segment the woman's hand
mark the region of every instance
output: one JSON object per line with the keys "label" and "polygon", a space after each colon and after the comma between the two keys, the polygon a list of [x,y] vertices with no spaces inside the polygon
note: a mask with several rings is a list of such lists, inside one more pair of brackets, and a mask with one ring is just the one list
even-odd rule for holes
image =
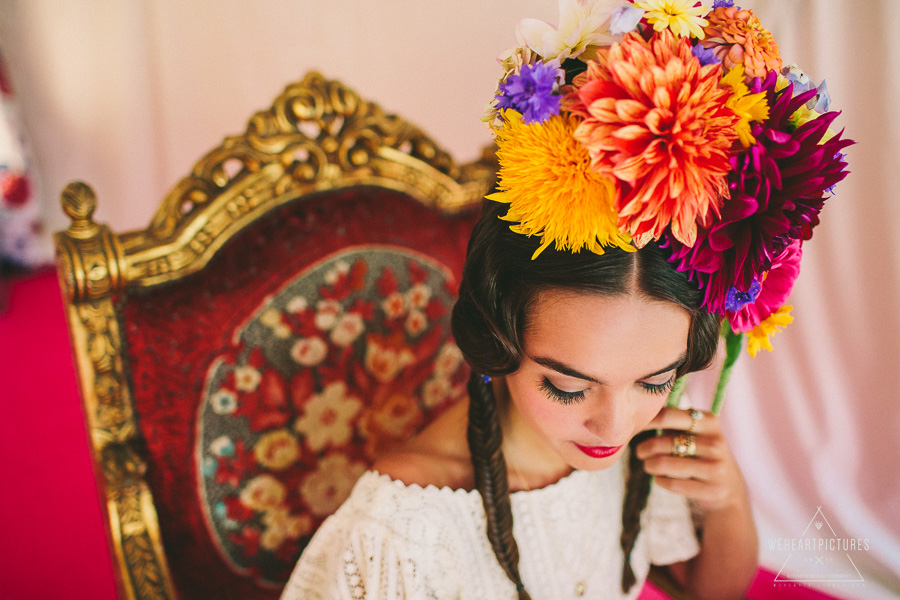
{"label": "woman's hand", "polygon": [[711,413],[685,409],[663,408],[646,429],[663,429],[663,435],[648,439],[636,446],[636,454],[644,463],[645,471],[656,476],[655,482],[661,487],[689,498],[703,511],[700,553],[688,562],[670,566],[671,573],[698,598],[741,598],[757,571],[758,540],[751,512],[748,492],[737,464],[724,437],[719,419]]}
{"label": "woman's hand", "polygon": [[[664,429],[663,435],[651,438],[638,445],[636,449],[637,457],[643,461],[645,470],[656,477],[656,481],[661,487],[690,498],[705,512],[747,504],[747,491],[741,473],[724,437],[719,419],[713,414],[706,412],[665,407],[647,426],[647,430]],[[679,441],[682,446],[679,450],[689,450],[686,455],[678,455],[676,445]],[[689,439],[693,437],[693,447]]]}

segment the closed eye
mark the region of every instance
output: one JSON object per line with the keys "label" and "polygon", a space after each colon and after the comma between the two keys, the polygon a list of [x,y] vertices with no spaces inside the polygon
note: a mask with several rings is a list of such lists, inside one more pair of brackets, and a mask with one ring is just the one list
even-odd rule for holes
{"label": "closed eye", "polygon": [[543,377],[540,383],[540,387],[549,398],[562,404],[566,405],[576,403],[582,401],[586,395],[586,390],[582,390],[575,392],[569,392],[561,390],[552,384],[547,377]]}
{"label": "closed eye", "polygon": [[661,384],[653,384],[645,382],[638,382],[638,385],[651,394],[658,395],[668,394],[671,390],[674,384],[676,378],[674,373],[669,379],[669,380]]}

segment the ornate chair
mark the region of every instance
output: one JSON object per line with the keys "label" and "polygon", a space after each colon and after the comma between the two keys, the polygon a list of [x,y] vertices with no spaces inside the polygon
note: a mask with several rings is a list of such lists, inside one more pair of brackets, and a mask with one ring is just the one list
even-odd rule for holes
{"label": "ornate chair", "polygon": [[72,224],[56,236],[59,269],[95,465],[122,598],[276,598],[293,565],[316,527],[346,496],[361,471],[465,393],[466,368],[449,337],[449,317],[469,233],[482,198],[492,187],[496,171],[492,156],[461,167],[417,128],[362,98],[343,85],[312,72],[278,96],[270,109],[254,114],[243,134],[227,138],[170,191],[147,229],[118,234],[91,219],[97,202],[89,185],[75,181],[62,192],[62,205]]}

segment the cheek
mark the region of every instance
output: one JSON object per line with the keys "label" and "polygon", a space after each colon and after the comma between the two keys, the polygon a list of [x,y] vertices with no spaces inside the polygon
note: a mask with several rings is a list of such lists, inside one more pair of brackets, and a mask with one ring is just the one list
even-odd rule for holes
{"label": "cheek", "polygon": [[657,415],[665,405],[666,401],[666,396],[659,396],[661,397],[645,401],[635,412],[635,422],[636,428],[635,433],[642,431]]}
{"label": "cheek", "polygon": [[510,385],[510,391],[514,399],[517,411],[526,419],[531,422],[539,429],[546,431],[559,431],[564,430],[577,420],[577,412],[576,407],[563,405],[553,401],[533,386],[518,382]]}

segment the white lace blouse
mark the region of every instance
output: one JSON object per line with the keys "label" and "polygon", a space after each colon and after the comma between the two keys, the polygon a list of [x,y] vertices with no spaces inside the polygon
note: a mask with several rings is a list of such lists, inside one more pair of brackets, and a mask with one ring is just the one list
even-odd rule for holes
{"label": "white lace blouse", "polygon": [[[408,485],[369,470],[359,479],[349,499],[322,525],[302,555],[282,595],[282,600],[439,599],[477,600],[517,598],[516,590],[497,562],[485,533],[485,516],[478,492]],[[586,599],[634,598],[639,594],[650,564],[666,564],[685,560],[697,554],[698,548],[686,499],[653,485],[632,556],[632,565],[638,582],[626,596],[620,588],[623,557],[619,542],[624,485],[624,459],[603,471],[576,471],[554,484],[538,490],[515,492],[511,495],[515,537],[520,553],[519,569],[524,583],[533,600],[577,599],[576,588],[580,582]]]}

